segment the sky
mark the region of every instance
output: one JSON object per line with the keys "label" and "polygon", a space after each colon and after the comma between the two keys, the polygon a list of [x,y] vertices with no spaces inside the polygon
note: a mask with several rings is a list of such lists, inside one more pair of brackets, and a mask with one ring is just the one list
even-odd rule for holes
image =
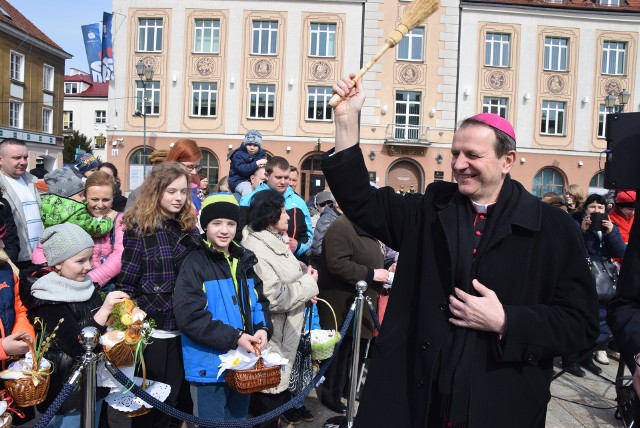
{"label": "sky", "polygon": [[87,72],[89,68],[83,43],[81,26],[102,21],[102,12],[111,12],[112,8],[111,0],[91,0],[87,1],[69,0],[7,0],[19,11],[55,42],[74,57],[66,61],[66,74],[71,67]]}

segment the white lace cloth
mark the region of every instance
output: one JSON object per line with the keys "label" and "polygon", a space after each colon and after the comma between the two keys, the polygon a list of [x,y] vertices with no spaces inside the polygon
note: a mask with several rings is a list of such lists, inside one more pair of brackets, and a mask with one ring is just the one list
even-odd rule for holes
{"label": "white lace cloth", "polygon": [[[105,367],[102,361],[98,364],[97,375],[97,382],[98,386],[111,388],[110,394],[104,399],[108,404],[115,409],[124,412],[132,412],[138,410],[142,407],[149,408],[154,407],[143,400],[137,397],[130,391],[126,391],[126,388],[119,383],[108,371]],[[160,401],[166,400],[172,388],[167,384],[151,380],[146,380],[147,386],[146,392]],[[128,378],[133,380],[139,387],[143,379],[133,376],[133,367],[125,367],[120,369]]]}

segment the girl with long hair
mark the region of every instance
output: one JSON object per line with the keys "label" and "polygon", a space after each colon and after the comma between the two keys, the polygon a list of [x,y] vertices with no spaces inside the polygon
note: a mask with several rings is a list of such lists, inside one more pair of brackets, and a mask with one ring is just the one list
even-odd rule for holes
{"label": "girl with long hair", "polygon": [[[122,259],[122,267],[118,280],[118,287],[131,296],[156,324],[152,342],[147,345],[144,355],[148,378],[169,384],[172,389],[166,402],[169,406],[191,413],[192,409],[188,385],[185,381],[180,336],[173,310],[173,293],[180,263],[189,250],[197,246],[199,237],[195,215],[191,207],[190,176],[184,167],[175,162],[166,162],[155,167],[142,185],[135,206],[125,213],[123,220],[124,230],[124,251]],[[154,409],[149,414],[133,419],[132,426],[180,427],[180,422]]]}
{"label": "girl with long hair", "polygon": [[189,187],[190,187],[192,195],[192,203],[199,212],[201,208],[202,199],[198,197],[198,192],[200,181],[198,173],[201,169],[200,161],[202,160],[202,153],[196,142],[191,139],[180,139],[174,143],[168,154],[165,162],[177,162],[181,164],[186,168],[190,175]]}

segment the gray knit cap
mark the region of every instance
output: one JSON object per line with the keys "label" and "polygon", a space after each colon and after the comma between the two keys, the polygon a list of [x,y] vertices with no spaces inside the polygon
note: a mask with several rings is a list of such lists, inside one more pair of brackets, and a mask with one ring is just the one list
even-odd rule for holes
{"label": "gray knit cap", "polygon": [[84,190],[84,183],[70,168],[59,168],[43,176],[49,189],[49,193],[52,194],[63,197],[68,198]]}
{"label": "gray knit cap", "polygon": [[63,223],[61,224],[52,226],[43,230],[41,237],[41,242],[45,256],[49,266],[54,266],[72,257],[87,248],[93,248],[94,244],[93,240],[90,235],[79,226],[69,223]]}

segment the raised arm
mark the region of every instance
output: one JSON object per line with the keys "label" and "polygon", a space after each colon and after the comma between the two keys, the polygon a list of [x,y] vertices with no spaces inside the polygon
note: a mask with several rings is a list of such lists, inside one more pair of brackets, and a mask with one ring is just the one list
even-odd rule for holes
{"label": "raised arm", "polygon": [[333,86],[333,92],[342,98],[334,109],[334,122],[336,127],[335,146],[335,151],[339,152],[355,145],[359,139],[359,114],[365,99],[364,91],[360,80],[354,83],[351,79],[356,75],[352,73],[345,77]]}

